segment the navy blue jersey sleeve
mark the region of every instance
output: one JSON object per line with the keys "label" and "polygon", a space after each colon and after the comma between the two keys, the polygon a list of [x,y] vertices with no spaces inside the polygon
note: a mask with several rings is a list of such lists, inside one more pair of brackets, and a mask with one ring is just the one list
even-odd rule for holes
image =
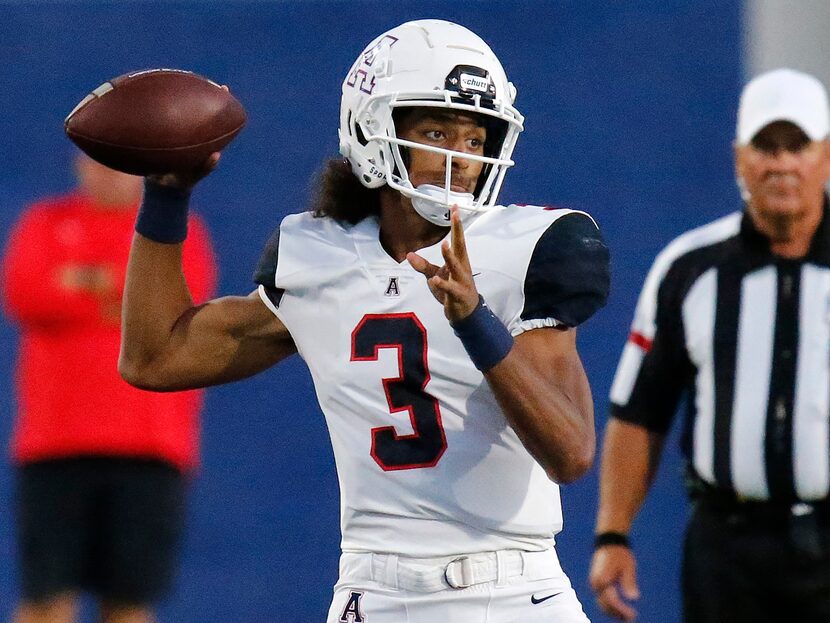
{"label": "navy blue jersey sleeve", "polygon": [[259,260],[253,275],[254,282],[263,286],[267,295],[276,308],[279,306],[284,290],[276,287],[276,273],[278,261],[280,230],[278,226],[267,242]]}
{"label": "navy blue jersey sleeve", "polygon": [[574,212],[561,217],[551,224],[539,239],[531,257],[524,284],[525,304],[521,316],[523,321],[552,318],[567,327],[575,327],[589,318],[606,303],[610,287],[609,252],[594,221],[584,213]]}

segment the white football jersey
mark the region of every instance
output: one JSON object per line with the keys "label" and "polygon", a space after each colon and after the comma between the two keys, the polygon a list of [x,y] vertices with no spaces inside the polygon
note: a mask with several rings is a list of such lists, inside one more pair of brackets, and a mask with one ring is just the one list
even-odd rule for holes
{"label": "white football jersey", "polygon": [[[506,420],[481,372],[473,365],[425,281],[407,262],[396,263],[380,245],[378,220],[371,216],[353,226],[306,213],[287,216],[267,247],[255,276],[263,302],[283,321],[310,370],[331,437],[340,485],[342,546],[344,551],[388,552],[413,557],[439,556],[505,549],[537,550],[549,547],[563,523],[558,488],[532,458]],[[608,285],[607,252],[594,222],[585,213],[528,206],[511,206],[479,215],[465,225],[465,236],[477,289],[513,335],[542,326],[576,326],[604,303]],[[431,263],[443,265],[439,242],[418,252]]]}

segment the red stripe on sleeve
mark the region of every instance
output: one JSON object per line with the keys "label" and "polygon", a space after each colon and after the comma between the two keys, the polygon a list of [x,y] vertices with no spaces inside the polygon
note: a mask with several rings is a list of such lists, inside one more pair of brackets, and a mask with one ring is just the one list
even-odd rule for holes
{"label": "red stripe on sleeve", "polygon": [[643,351],[648,352],[652,348],[653,341],[647,338],[641,334],[637,332],[631,332],[629,337],[629,341],[634,344],[640,347]]}

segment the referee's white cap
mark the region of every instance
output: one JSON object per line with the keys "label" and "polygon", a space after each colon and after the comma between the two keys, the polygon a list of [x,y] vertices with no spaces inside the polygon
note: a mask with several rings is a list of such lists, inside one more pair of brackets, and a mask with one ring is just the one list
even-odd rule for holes
{"label": "referee's white cap", "polygon": [[813,141],[825,139],[830,133],[830,116],[827,93],[821,82],[811,75],[791,69],[783,68],[763,73],[753,79],[745,86],[741,95],[738,116],[736,139],[738,144],[746,146],[762,128],[776,121],[789,121],[798,126]]}

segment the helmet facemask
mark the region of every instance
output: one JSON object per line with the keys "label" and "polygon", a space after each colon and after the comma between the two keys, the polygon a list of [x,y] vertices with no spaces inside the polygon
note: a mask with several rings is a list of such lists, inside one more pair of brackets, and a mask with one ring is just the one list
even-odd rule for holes
{"label": "helmet facemask", "polygon": [[[341,153],[349,159],[355,174],[364,186],[375,188],[386,184],[409,198],[420,215],[431,222],[448,226],[450,208],[457,205],[462,217],[494,207],[507,169],[514,164],[511,158],[524,119],[512,105],[516,90],[507,80],[498,61],[483,41],[462,26],[434,20],[406,23],[381,36],[361,55],[344,83],[341,113]],[[446,149],[399,138],[394,121],[405,108],[432,108],[470,113],[483,120],[487,133],[484,154],[480,155]],[[420,149],[442,154],[445,158],[445,178],[441,186],[429,185],[414,188],[409,178],[406,151]],[[451,190],[452,162],[459,158],[481,162],[483,166],[473,193],[459,193]],[[422,89],[406,89],[411,83]],[[406,58],[422,60],[400,60],[408,50]]]}

